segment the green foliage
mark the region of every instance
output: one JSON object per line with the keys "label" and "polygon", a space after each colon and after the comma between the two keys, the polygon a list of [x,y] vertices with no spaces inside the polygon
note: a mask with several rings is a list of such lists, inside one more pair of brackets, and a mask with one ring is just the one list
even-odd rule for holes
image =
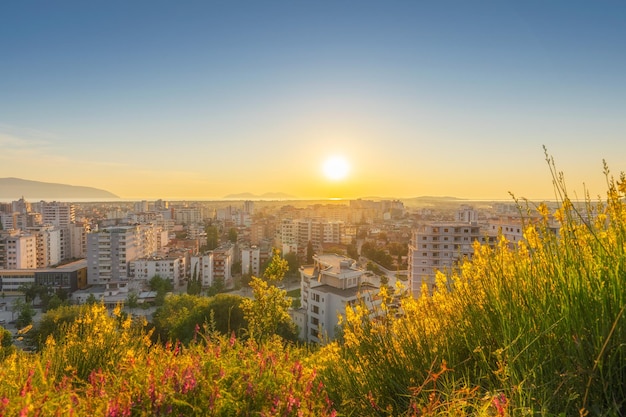
{"label": "green foliage", "polygon": [[297,254],[293,252],[291,252],[284,255],[284,259],[287,263],[288,264],[288,268],[287,273],[290,275],[297,275],[299,271],[300,265],[300,263]]}
{"label": "green foliage", "polygon": [[238,234],[236,228],[230,228],[228,231],[228,240],[232,243],[237,243]]}
{"label": "green foliage", "polygon": [[208,296],[214,296],[224,291],[226,287],[225,288],[225,283],[223,278],[215,278],[212,283],[206,291]]}
{"label": "green foliage", "polygon": [[364,242],[361,248],[362,255],[375,262],[387,269],[393,269],[393,258],[385,249],[377,247],[374,243],[370,242]]}
{"label": "green foliage", "polygon": [[250,337],[260,341],[266,340],[273,335],[277,333],[279,326],[291,326],[293,323],[288,313],[288,309],[291,305],[291,299],[286,296],[286,291],[280,289],[256,277],[252,277],[250,285],[253,291],[254,299],[244,298],[241,302],[241,307],[244,313],[244,316],[248,323],[248,332]]}
{"label": "green foliage", "polygon": [[193,273],[187,283],[187,293],[191,295],[199,295],[202,290],[202,283],[201,279],[198,274],[198,264],[195,264]]}
{"label": "green foliage", "polygon": [[313,263],[313,257],[315,254],[313,245],[311,241],[308,241],[306,249],[306,264],[308,265],[312,265]]}
{"label": "green foliage", "polygon": [[155,329],[155,336],[164,341],[179,341],[186,344],[193,340],[199,328],[206,325],[223,334],[239,333],[246,328],[246,322],[240,305],[242,298],[236,295],[220,294],[213,297],[206,297],[186,295],[177,295],[168,297],[163,305],[155,312],[153,322]]}
{"label": "green foliage", "polygon": [[0,362],[4,360],[7,357],[14,353],[15,349],[13,342],[12,336],[11,332],[4,328],[5,327],[0,326]]}
{"label": "green foliage", "polygon": [[347,246],[347,256],[351,258],[352,259],[357,260],[359,259],[359,255],[358,250],[356,244],[351,244]]}
{"label": "green foliage", "polygon": [[219,231],[217,227],[217,226],[212,225],[208,225],[205,229],[206,234],[207,238],[206,249],[210,251],[216,249],[219,245]]}
{"label": "green foliage", "polygon": [[85,305],[62,306],[58,308],[49,310],[44,314],[39,322],[26,334],[26,338],[31,346],[35,346],[38,350],[42,348],[49,335],[56,339],[60,338],[64,329],[82,315],[90,308],[90,304],[84,304]]}
{"label": "green foliage", "polygon": [[93,293],[90,293],[88,297],[86,298],[85,303],[85,304],[90,305],[94,305],[98,303],[98,301]]}
{"label": "green foliage", "polygon": [[171,283],[168,279],[163,278],[158,275],[156,275],[149,280],[149,286],[151,290],[156,292],[155,304],[158,306],[163,305],[165,297],[168,292],[172,291],[173,287]]}
{"label": "green foliage", "polygon": [[33,319],[35,315],[35,311],[32,306],[30,302],[25,302],[20,298],[14,302],[13,311],[18,314],[16,321],[16,326],[21,329],[26,327],[32,324]]}

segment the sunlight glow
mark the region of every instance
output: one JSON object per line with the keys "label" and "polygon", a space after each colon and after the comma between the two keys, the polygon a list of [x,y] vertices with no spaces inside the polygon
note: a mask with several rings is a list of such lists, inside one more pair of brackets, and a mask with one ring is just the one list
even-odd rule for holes
{"label": "sunlight glow", "polygon": [[336,155],[327,158],[323,165],[323,170],[324,174],[327,178],[331,180],[336,181],[344,179],[347,175],[350,168],[349,164],[345,158],[341,156]]}

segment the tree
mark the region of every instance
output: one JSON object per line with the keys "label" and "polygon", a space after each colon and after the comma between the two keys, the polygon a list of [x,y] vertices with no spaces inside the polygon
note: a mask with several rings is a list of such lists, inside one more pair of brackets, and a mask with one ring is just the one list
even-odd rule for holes
{"label": "tree", "polygon": [[53,294],[49,299],[47,303],[46,310],[47,311],[53,310],[62,306],[66,304],[57,294]]}
{"label": "tree", "polygon": [[217,227],[212,225],[208,225],[205,229],[206,234],[207,238],[207,242],[206,247],[208,251],[216,249],[219,245],[219,232]]}
{"label": "tree", "polygon": [[295,275],[298,273],[300,265],[297,254],[294,252],[290,252],[284,255],[284,260],[287,262],[288,266],[288,274],[291,275]]}
{"label": "tree", "polygon": [[237,229],[235,228],[230,228],[228,232],[228,237],[229,241],[233,243],[237,243],[238,234],[237,233]]}
{"label": "tree", "polygon": [[168,292],[172,291],[173,287],[171,283],[168,279],[163,278],[158,275],[153,276],[149,282],[149,286],[152,291],[156,291],[156,295],[155,302],[156,305],[162,305],[164,301],[165,296]]}
{"label": "tree", "polygon": [[93,293],[90,293],[88,297],[86,299],[85,304],[88,305],[94,305],[98,303],[98,301],[95,297]]}
{"label": "tree", "polygon": [[197,270],[198,266],[197,262],[194,266],[194,271],[187,284],[187,293],[191,295],[199,295],[201,292],[202,288],[202,284],[200,278],[199,278]]}
{"label": "tree", "polygon": [[86,303],[84,305],[64,306],[48,311],[44,314],[38,324],[32,330],[27,333],[27,339],[31,345],[41,349],[44,345],[48,336],[52,335],[58,341],[60,333],[65,325],[74,321],[82,314],[89,309],[91,305],[95,305],[96,301],[92,304]]}
{"label": "tree", "polygon": [[25,302],[19,297],[14,304],[14,312],[18,312],[18,316],[16,320],[16,326],[19,328],[23,328],[31,324],[32,324],[33,318],[35,314],[35,311],[32,306],[29,302]]}
{"label": "tree", "polygon": [[242,297],[229,294],[220,294],[214,297],[204,297],[184,294],[168,297],[163,305],[157,309],[154,315],[155,336],[164,341],[173,340],[178,340],[185,344],[193,339],[196,334],[198,328],[206,324],[220,333],[229,335],[233,331],[238,333],[247,326],[240,306]]}
{"label": "tree", "polygon": [[1,361],[8,356],[12,354],[15,350],[13,343],[12,335],[10,331],[1,326],[0,327],[0,361]]}
{"label": "tree", "polygon": [[313,260],[314,250],[313,245],[311,241],[308,241],[306,251],[306,263],[309,265],[313,264]]}
{"label": "tree", "polygon": [[277,282],[281,281],[284,277],[289,268],[287,261],[280,256],[280,251],[274,247],[273,251],[273,255],[269,263],[265,269],[263,275],[264,278],[271,282]]}
{"label": "tree", "polygon": [[356,244],[351,244],[347,246],[347,256],[355,260],[358,260],[359,256],[358,250]]}
{"label": "tree", "polygon": [[225,287],[224,279],[222,278],[215,278],[212,284],[211,284],[207,290],[207,295],[210,296],[214,296],[224,291]]}
{"label": "tree", "polygon": [[248,323],[248,333],[250,337],[260,342],[277,333],[281,325],[286,326],[293,326],[293,323],[288,313],[288,309],[291,305],[291,298],[286,297],[286,291],[280,289],[256,277],[252,277],[250,284],[253,291],[254,299],[248,299],[246,298],[241,301],[241,308]]}
{"label": "tree", "polygon": [[131,313],[133,312],[135,308],[137,308],[139,304],[138,301],[138,296],[136,292],[130,292],[127,297],[126,301],[126,305],[128,306],[131,311]]}

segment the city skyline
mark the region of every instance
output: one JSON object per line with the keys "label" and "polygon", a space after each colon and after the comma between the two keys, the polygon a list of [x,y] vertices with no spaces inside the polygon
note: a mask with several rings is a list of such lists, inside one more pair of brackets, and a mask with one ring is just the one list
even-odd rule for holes
{"label": "city skyline", "polygon": [[532,199],[553,199],[551,179],[541,146],[546,146],[571,188],[582,198],[583,182],[593,198],[607,189],[601,166],[604,158],[616,176],[626,168],[626,48],[625,5],[618,2],[392,2],[160,2],[53,3],[36,1],[2,5],[0,23],[0,176],[102,188],[127,199],[218,199],[230,194],[280,192],[307,199],[378,197],[407,198],[428,195],[506,201],[509,192]]}

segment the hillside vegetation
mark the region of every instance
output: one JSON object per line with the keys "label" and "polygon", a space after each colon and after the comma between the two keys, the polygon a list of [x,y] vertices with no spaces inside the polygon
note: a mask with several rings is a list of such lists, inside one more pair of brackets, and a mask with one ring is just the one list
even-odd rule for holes
{"label": "hillside vegetation", "polygon": [[[189,343],[155,343],[146,327],[116,311],[111,316],[99,305],[84,309],[75,321],[63,324],[61,331],[50,335],[38,353],[8,352],[0,368],[0,416],[29,415],[122,416],[185,415],[212,416],[374,416],[473,415],[494,416],[553,415],[626,415],[626,204],[626,177],[613,181],[607,169],[607,198],[579,206],[570,200],[561,175],[554,172],[555,190],[561,203],[555,213],[543,204],[536,207],[519,204],[528,210],[523,241],[513,246],[503,238],[493,247],[476,245],[474,258],[449,275],[438,274],[438,290],[417,300],[401,299],[399,307],[383,288],[380,295],[385,300],[376,319],[361,305],[344,317],[342,339],[317,349],[294,345],[277,336],[258,339],[221,335],[210,328],[195,331]],[[558,234],[553,232],[552,220],[561,226]]]}

